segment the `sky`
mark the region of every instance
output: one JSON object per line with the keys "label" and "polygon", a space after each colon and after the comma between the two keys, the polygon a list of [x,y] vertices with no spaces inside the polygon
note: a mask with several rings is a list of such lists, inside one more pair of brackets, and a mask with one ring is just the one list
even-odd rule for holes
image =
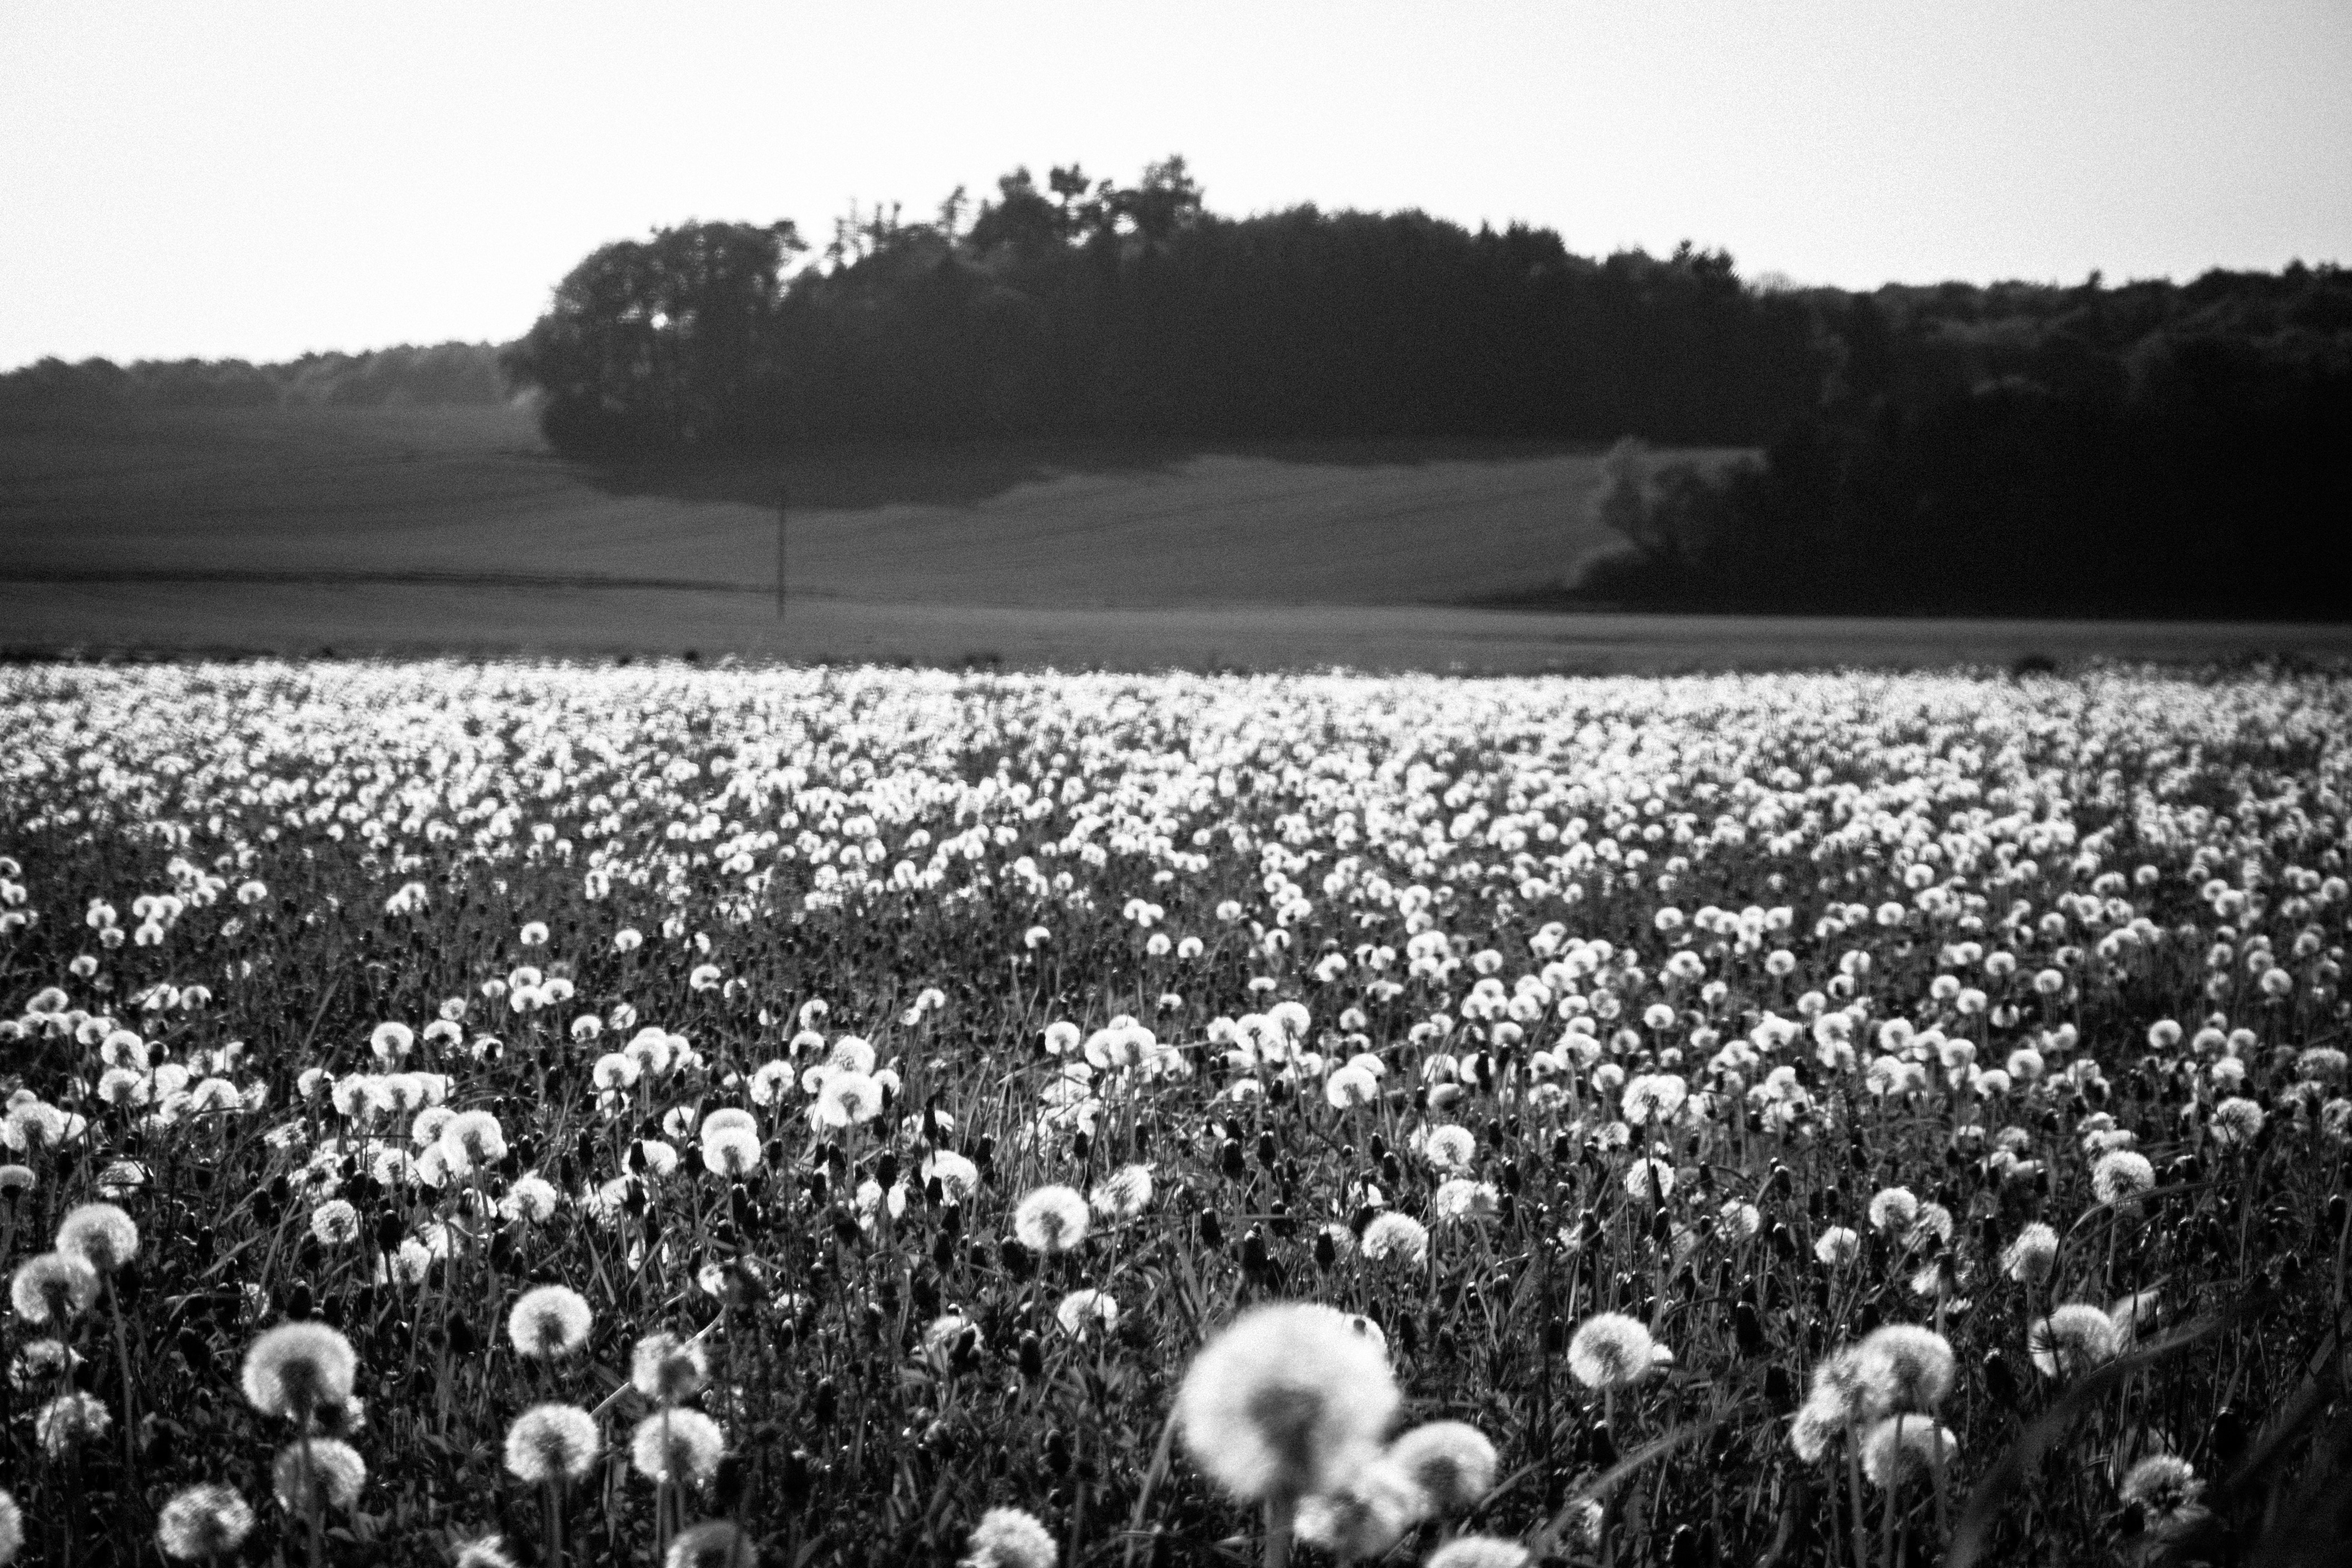
{"label": "sky", "polygon": [[359,0],[0,0],[0,368],[44,357],[284,359],[308,351],[517,337],[561,277],[596,245],[689,219],[793,220],[820,240],[852,201],[899,200],[924,216],[959,183],[983,195],[1008,169],[1073,162],[1129,182],[1153,158],[1183,153],[1215,212],[1236,216],[1306,203],[1554,227],[1580,254],[1694,242],[1733,252],[1743,275],[1864,288],[1892,280],[2190,277],[2207,268],[2352,259],[2352,10],[2343,0],[971,0],[774,4]]}

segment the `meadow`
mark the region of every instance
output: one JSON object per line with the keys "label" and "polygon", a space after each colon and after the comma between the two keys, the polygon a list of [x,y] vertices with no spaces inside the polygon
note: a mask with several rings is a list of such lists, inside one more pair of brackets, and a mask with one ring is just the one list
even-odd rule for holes
{"label": "meadow", "polygon": [[0,1257],[12,1276],[0,1408],[0,1559],[28,1563],[1118,1564],[1363,1562],[1633,1565],[2319,1562],[2343,1540],[2347,1134],[2344,838],[2352,678],[2271,668],[1598,679],[1046,675],[457,661],[14,666],[0,675]]}
{"label": "meadow", "polygon": [[[526,408],[311,408],[20,415],[0,421],[0,651],[680,655],[793,661],[1076,668],[1615,673],[2120,657],[2182,661],[2294,652],[2352,653],[2352,626],[1559,613],[1544,593],[1611,537],[1593,514],[1601,468],[1595,450],[1530,443],[1385,440],[1194,447],[1173,444],[1053,443],[814,448],[769,461],[615,468],[563,460],[548,450]],[[790,495],[784,613],[775,605],[777,498]]]}

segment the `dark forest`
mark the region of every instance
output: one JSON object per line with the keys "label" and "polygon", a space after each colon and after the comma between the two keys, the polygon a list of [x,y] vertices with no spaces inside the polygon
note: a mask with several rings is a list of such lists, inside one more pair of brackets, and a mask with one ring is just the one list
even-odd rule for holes
{"label": "dark forest", "polygon": [[1730,468],[1654,462],[1631,444],[1617,454],[1602,511],[1626,544],[1562,591],[1581,601],[1729,610],[2344,616],[2352,494],[2352,279],[2335,264],[2168,281],[1893,285],[1870,292],[1756,286],[1717,250],[1579,257],[1545,228],[1469,229],[1418,213],[1287,211],[1240,219],[1215,215],[1180,157],[1124,185],[1068,167],[1008,174],[975,208],[960,190],[922,222],[890,205],[842,216],[820,252],[794,224],[690,223],[597,248],[557,285],[550,309],[520,342],[310,356],[293,364],[44,363],[0,379],[0,406],[456,404],[535,394],[548,439],[562,454],[614,463],[834,441],[1097,438],[1204,442],[1297,437],[1445,437],[1749,447],[1760,456]]}

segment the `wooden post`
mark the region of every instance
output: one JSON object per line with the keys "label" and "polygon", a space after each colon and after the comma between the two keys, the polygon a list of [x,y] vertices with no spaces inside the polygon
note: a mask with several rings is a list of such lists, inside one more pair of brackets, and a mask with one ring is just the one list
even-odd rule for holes
{"label": "wooden post", "polygon": [[781,624],[785,616],[786,590],[788,490],[780,488],[777,512],[776,557],[774,591],[776,618]]}

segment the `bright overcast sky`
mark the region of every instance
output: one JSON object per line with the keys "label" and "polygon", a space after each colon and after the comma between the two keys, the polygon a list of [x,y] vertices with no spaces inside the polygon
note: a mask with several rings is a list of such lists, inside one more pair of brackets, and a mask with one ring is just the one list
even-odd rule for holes
{"label": "bright overcast sky", "polygon": [[918,216],[960,182],[980,195],[1009,167],[1081,160],[1090,174],[1132,179],[1149,158],[1182,152],[1220,214],[1307,203],[1552,226],[1580,253],[1695,241],[1732,250],[1744,272],[1863,287],[1891,279],[2190,276],[2209,267],[2352,259],[2352,6],[2342,0],[1721,0],[1141,3],[547,4],[0,0],[0,367],[43,356],[283,358],[308,350],[520,335],[560,277],[594,245],[685,219],[793,219],[820,239],[851,199],[900,198]]}

